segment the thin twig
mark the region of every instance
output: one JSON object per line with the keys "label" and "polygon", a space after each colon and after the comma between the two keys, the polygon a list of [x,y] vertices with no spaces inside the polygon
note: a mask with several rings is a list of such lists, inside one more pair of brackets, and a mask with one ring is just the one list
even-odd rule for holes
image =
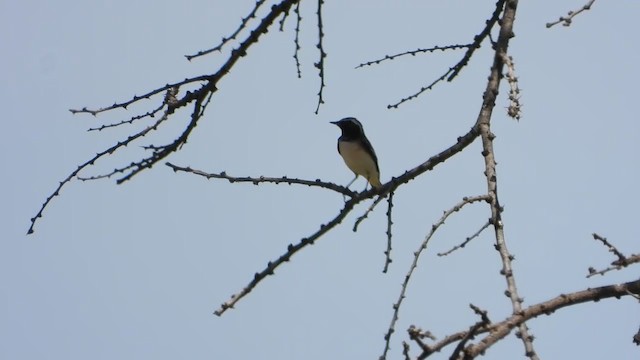
{"label": "thin twig", "polygon": [[414,259],[404,279],[398,299],[393,305],[393,315],[389,326],[387,332],[384,337],[385,341],[385,346],[382,354],[379,360],[384,360],[390,348],[390,342],[392,334],[395,332],[395,325],[399,317],[399,311],[405,297],[409,282],[413,273],[417,267],[420,256],[427,247],[428,242],[433,236],[439,227],[443,225],[448,217],[454,213],[459,211],[466,205],[481,201],[488,201],[491,199],[486,195],[479,195],[481,196],[465,197],[458,203],[451,208],[445,211],[440,219],[436,223],[432,225],[431,229],[418,249],[414,253]]}
{"label": "thin twig", "polygon": [[465,241],[460,244],[455,246],[449,250],[443,253],[438,253],[437,256],[446,256],[459,249],[463,248],[472,240],[477,237],[487,228],[488,228],[491,223],[490,221],[487,221],[481,228],[472,235],[471,236],[466,238]]}
{"label": "thin twig", "polygon": [[319,51],[319,59],[315,66],[319,71],[320,82],[320,86],[318,94],[318,101],[316,111],[315,109],[315,114],[318,114],[320,106],[324,103],[323,95],[323,91],[325,86],[324,60],[327,55],[324,50],[323,42],[324,34],[323,24],[322,17],[322,6],[325,0],[317,0],[318,2],[317,14],[318,24],[318,42],[317,47]]}
{"label": "thin twig", "polygon": [[[476,335],[485,334],[487,335],[476,344],[471,346],[465,350],[467,357],[472,359],[486,352],[486,350],[502,339],[521,324],[542,315],[548,315],[558,310],[582,303],[593,302],[599,302],[604,299],[608,299],[613,298],[618,299],[622,297],[640,293],[640,280],[636,280],[630,282],[587,289],[567,294],[562,294],[549,300],[529,306],[516,314],[512,314],[500,322],[494,323],[477,331]],[[434,353],[442,350],[443,348],[464,338],[468,331],[467,330],[448,335],[442,340],[430,346],[425,346],[428,348],[417,358],[424,359]]]}
{"label": "thin twig", "polygon": [[302,19],[299,8],[300,4],[298,1],[294,10],[296,17],[295,37],[294,41],[295,47],[294,54],[293,56],[295,61],[297,73],[297,77],[301,79],[301,67],[299,57],[299,51],[301,50],[299,37],[300,31],[300,26]]}
{"label": "thin twig", "polygon": [[[241,19],[241,22],[237,29],[228,37],[223,37],[220,43],[216,46],[212,48],[205,50],[199,51],[198,53],[191,55],[185,55],[185,58],[190,61],[195,58],[201,56],[206,55],[215,51],[221,51],[224,46],[232,40],[234,40],[241,31],[246,28],[249,21],[254,18],[257,12],[260,7],[266,0],[257,0],[255,5],[251,12],[245,17]],[[288,11],[288,8],[285,12],[285,15]]]}
{"label": "thin twig", "polygon": [[217,91],[217,85],[220,80],[227,75],[240,58],[245,56],[249,47],[258,42],[261,35],[265,33],[277,18],[300,0],[283,0],[278,4],[274,5],[270,8],[270,12],[263,17],[248,36],[237,48],[233,50],[228,58],[215,73],[186,79],[180,82],[166,85],[140,96],[134,95],[132,99],[95,110],[85,108],[78,110],[71,109],[71,113],[87,113],[95,116],[100,113],[118,108],[126,109],[130,105],[144,99],[148,99],[165,91],[170,92],[184,85],[198,82],[202,82],[201,87],[194,91],[188,91],[179,99],[167,95],[163,101],[167,106],[161,119],[151,126],[118,142],[114,145],[99,153],[70,173],[46,199],[34,217],[31,218],[31,223],[27,233],[33,233],[36,221],[41,218],[44,211],[54,197],[58,195],[62,187],[78,175],[80,171],[89,166],[105,155],[110,155],[131,143],[143,137],[156,128],[178,109],[191,104],[193,108],[190,121],[180,136],[171,143],[162,146],[150,147],[151,155],[138,161],[131,163],[130,172],[117,180],[118,185],[130,179],[141,171],[149,168],[183,146],[186,142],[191,132],[196,126],[211,98],[213,92]]}
{"label": "thin twig", "polygon": [[435,52],[439,50],[445,52],[443,51],[452,50],[463,49],[471,47],[474,44],[452,44],[454,45],[439,46],[437,45],[433,47],[429,48],[420,48],[391,55],[385,55],[385,57],[363,63],[362,63],[355,67],[355,69],[362,68],[368,66],[377,65],[383,62],[393,60],[399,57],[403,57],[409,55],[414,56],[421,53],[431,53]]}
{"label": "thin twig", "polygon": [[563,22],[563,26],[567,27],[571,25],[574,17],[584,11],[590,10],[591,6],[594,4],[595,0],[589,0],[587,4],[586,4],[581,8],[575,11],[569,11],[566,17],[560,17],[557,21],[553,22],[546,23],[546,27],[549,28]]}
{"label": "thin twig", "polygon": [[231,296],[229,300],[223,303],[213,314],[220,316],[227,310],[234,307],[237,302],[248,294],[263,280],[268,276],[274,274],[275,269],[283,263],[289,261],[293,255],[308,245],[313,245],[315,241],[327,232],[339,224],[353,208],[359,200],[355,198],[346,202],[343,208],[338,215],[326,224],[322,224],[319,229],[306,238],[302,238],[297,244],[289,244],[285,253],[273,261],[268,262],[266,266],[262,271],[255,273],[254,277],[240,292]]}
{"label": "thin twig", "polygon": [[507,69],[506,79],[510,87],[509,94],[509,99],[510,103],[507,109],[507,113],[510,117],[519,121],[522,115],[522,107],[520,103],[520,90],[518,82],[518,79],[515,74],[515,66],[513,62],[513,58],[505,54],[502,54],[503,60]]}
{"label": "thin twig", "polygon": [[388,200],[388,209],[386,214],[387,218],[387,228],[386,232],[387,238],[387,248],[385,252],[385,264],[383,269],[383,273],[386,273],[388,270],[388,268],[392,261],[391,255],[392,247],[392,227],[393,223],[392,218],[393,200],[394,192],[390,192]]}
{"label": "thin twig", "polygon": [[352,229],[353,232],[357,232],[359,226],[361,222],[367,218],[368,218],[369,213],[371,213],[384,197],[383,196],[379,196],[369,207],[365,212],[364,214],[357,218]]}
{"label": "thin twig", "polygon": [[183,167],[167,162],[166,165],[173,169],[176,172],[185,172],[190,173],[210,179],[212,178],[228,180],[231,183],[251,183],[255,185],[258,185],[262,183],[281,184],[282,183],[290,185],[294,184],[310,186],[311,187],[319,187],[335,191],[351,198],[355,197],[358,194],[342,186],[327,182],[324,182],[318,179],[314,180],[307,180],[295,178],[291,178],[286,176],[280,177],[267,177],[263,176],[257,177],[248,177],[250,176],[239,177],[229,176],[226,172],[214,173],[210,173],[190,168],[192,167]]}
{"label": "thin twig", "polygon": [[[519,297],[512,266],[513,255],[508,251],[504,230],[504,224],[501,216],[503,209],[499,201],[495,153],[493,147],[493,140],[495,136],[491,131],[491,117],[495,104],[495,98],[497,94],[504,67],[504,57],[508,52],[509,41],[513,36],[513,25],[518,4],[518,0],[507,0],[504,13],[500,21],[501,25],[498,38],[495,45],[495,52],[487,89],[484,94],[484,102],[490,101],[489,106],[481,109],[479,120],[485,168],[484,174],[486,179],[487,189],[490,199],[491,216],[490,220],[495,230],[496,249],[499,253],[502,264],[501,274],[505,277],[507,288],[505,293],[511,300],[513,313],[518,314],[522,309],[522,298]],[[523,322],[519,326],[519,333],[525,349],[525,355],[532,360],[539,360],[533,345],[533,336],[529,334],[527,324]]]}
{"label": "thin twig", "polygon": [[601,236],[596,233],[592,233],[593,239],[601,242],[608,248],[609,252],[611,252],[617,257],[619,262],[625,262],[626,260],[626,256],[621,252],[605,238]]}
{"label": "thin twig", "polygon": [[442,81],[446,78],[449,83],[454,79],[455,79],[462,69],[466,66],[477,49],[479,49],[483,41],[490,36],[491,31],[499,19],[504,7],[505,0],[498,0],[495,5],[495,7],[491,17],[485,22],[485,26],[481,32],[475,36],[473,41],[467,48],[467,50],[459,62],[452,67],[451,67],[442,75],[428,86],[424,86],[418,91],[409,96],[408,96],[393,104],[387,106],[388,109],[397,108],[404,103],[416,98],[426,91],[430,90],[438,83]]}
{"label": "thin twig", "polygon": [[[490,325],[491,323],[487,315],[487,311],[483,311],[471,303],[470,306],[474,311],[478,315],[482,318],[477,322],[469,328],[464,336],[457,345],[449,359],[452,360],[458,360],[461,353],[466,351],[464,350],[466,343],[474,338],[478,331]],[[466,360],[466,353],[465,358]]]}

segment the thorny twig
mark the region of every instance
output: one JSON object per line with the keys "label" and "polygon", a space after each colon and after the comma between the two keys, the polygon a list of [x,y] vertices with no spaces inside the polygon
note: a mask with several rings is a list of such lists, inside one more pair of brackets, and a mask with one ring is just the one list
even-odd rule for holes
{"label": "thorny twig", "polygon": [[[640,293],[640,279],[630,282],[593,288],[560,295],[549,300],[524,308],[521,312],[510,315],[498,323],[494,322],[487,326],[476,331],[476,335],[486,334],[483,339],[465,349],[465,354],[468,359],[472,359],[484,353],[492,346],[522,324],[541,315],[548,315],[558,310],[578,304],[590,302],[598,302],[604,299],[614,298],[618,299],[622,297]],[[468,329],[450,335],[432,345],[422,344],[423,353],[417,359],[425,359],[432,354],[440,351],[446,346],[462,340],[467,335]]]}
{"label": "thorny twig", "polygon": [[487,221],[481,228],[472,235],[471,236],[466,238],[465,241],[460,244],[455,246],[449,250],[443,253],[438,253],[437,256],[446,256],[459,249],[463,248],[472,240],[477,237],[487,228],[488,228],[491,223],[490,221]]}
{"label": "thorny twig", "polygon": [[405,295],[408,288],[408,284],[414,272],[417,267],[420,256],[427,247],[428,243],[440,226],[444,224],[448,217],[454,213],[459,211],[465,206],[472,203],[482,201],[488,202],[491,199],[486,195],[479,195],[481,196],[465,197],[451,208],[445,211],[440,219],[432,225],[431,229],[419,247],[414,253],[414,258],[412,262],[401,286],[401,290],[397,300],[393,305],[393,313],[391,321],[387,331],[384,337],[385,341],[385,346],[380,359],[384,360],[390,348],[390,342],[392,334],[395,332],[395,325],[399,317],[399,310],[405,298]]}
{"label": "thorny twig", "polygon": [[547,23],[545,27],[549,28],[560,23],[563,23],[563,26],[567,27],[571,25],[574,17],[584,11],[590,10],[591,6],[594,4],[595,0],[589,0],[588,3],[583,6],[583,7],[576,11],[569,11],[566,17],[561,17],[556,21]]}

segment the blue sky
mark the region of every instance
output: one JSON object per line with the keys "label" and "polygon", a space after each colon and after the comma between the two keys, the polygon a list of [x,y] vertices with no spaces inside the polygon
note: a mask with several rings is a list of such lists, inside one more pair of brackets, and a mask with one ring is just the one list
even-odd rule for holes
{"label": "blue sky", "polygon": [[[325,190],[291,186],[232,184],[174,172],[160,164],[120,186],[112,180],[70,183],[46,210],[33,235],[25,236],[31,218],[60,181],[79,164],[137,127],[91,133],[85,129],[128,118],[134,114],[120,110],[97,117],[70,114],[68,108],[101,107],[185,77],[214,72],[227,55],[218,53],[188,62],[183,56],[214,45],[231,33],[253,5],[254,1],[0,1],[0,96],[4,110],[0,151],[4,171],[0,181],[0,357],[4,359],[245,359],[249,358],[310,359],[344,358],[375,359],[382,353],[383,340],[402,281],[415,251],[435,221],[461,198],[485,192],[480,143],[401,188],[395,195],[393,259],[389,273],[383,274],[386,222],[384,206],[379,208],[353,234],[351,225],[369,204],[361,205],[336,229],[294,257],[222,318],[211,315],[218,305],[243,287],[266,263],[334,217],[342,206],[342,196]],[[393,111],[385,107],[431,82],[457,61],[462,52],[426,54],[356,70],[357,64],[406,50],[471,41],[491,12],[494,1],[431,1],[425,2],[327,1],[324,10],[326,62],[325,105],[314,115],[319,79],[313,64],[317,59],[314,1],[302,3],[301,61],[303,78],[297,80],[293,52],[293,17],[284,32],[270,31],[221,83],[204,118],[182,150],[168,158],[174,164],[240,176],[286,176],[346,183],[353,177],[335,151],[339,129],[328,123],[349,115],[361,119],[378,155],[383,183],[454,143],[475,121],[492,58],[486,43],[454,83],[446,83]],[[639,126],[635,109],[640,57],[636,39],[640,2],[601,2],[575,19],[571,27],[544,28],[546,23],[582,5],[582,1],[520,2],[511,49],[522,91],[523,119],[517,123],[506,116],[507,88],[503,86],[493,120],[500,198],[503,205],[506,234],[521,295],[527,306],[570,291],[635,279],[633,268],[586,280],[587,267],[603,268],[614,258],[590,236],[597,231],[627,253],[637,252],[640,163]],[[441,338],[476,321],[468,303],[487,309],[494,322],[508,315],[510,309],[491,230],[485,232],[464,249],[444,258],[436,256],[475,232],[490,217],[487,207],[478,203],[453,216],[431,242],[411,282],[392,344],[390,358],[399,360],[409,324],[428,329]],[[540,358],[636,358],[638,349],[630,340],[640,324],[638,304],[630,297],[574,307],[529,323]],[[99,174],[137,159],[142,150],[134,146],[92,168],[85,175]],[[491,360],[523,355],[522,344],[512,335],[485,354]],[[182,113],[154,137],[153,144],[174,140],[187,116]],[[152,108],[156,103],[145,102],[131,111]],[[365,187],[362,179],[353,188]]]}

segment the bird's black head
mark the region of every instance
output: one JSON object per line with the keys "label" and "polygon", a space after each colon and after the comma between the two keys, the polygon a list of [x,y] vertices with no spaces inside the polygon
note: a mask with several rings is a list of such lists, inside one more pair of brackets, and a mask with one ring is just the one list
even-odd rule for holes
{"label": "bird's black head", "polygon": [[348,117],[341,120],[334,122],[330,123],[337,125],[342,131],[342,135],[347,138],[358,138],[364,136],[364,131],[362,125],[356,118],[352,117]]}

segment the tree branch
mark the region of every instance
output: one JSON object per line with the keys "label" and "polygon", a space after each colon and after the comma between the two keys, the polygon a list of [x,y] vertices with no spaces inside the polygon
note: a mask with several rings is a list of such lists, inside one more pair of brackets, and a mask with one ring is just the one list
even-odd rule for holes
{"label": "tree branch", "polygon": [[[640,280],[636,280],[630,282],[587,289],[567,294],[563,294],[544,302],[538,303],[521,310],[519,313],[510,315],[502,321],[476,331],[477,334],[488,334],[476,344],[468,346],[465,350],[465,354],[471,359],[483,353],[498,341],[506,336],[514,329],[527,321],[542,315],[548,315],[560,309],[574,305],[589,302],[598,302],[603,299],[614,298],[618,299],[622,297],[640,293]],[[465,337],[468,331],[462,331],[446,337],[441,341],[431,346],[426,345],[427,349],[423,350],[422,355],[418,358],[423,359],[434,353],[439,351],[448,345],[461,340]]]}

